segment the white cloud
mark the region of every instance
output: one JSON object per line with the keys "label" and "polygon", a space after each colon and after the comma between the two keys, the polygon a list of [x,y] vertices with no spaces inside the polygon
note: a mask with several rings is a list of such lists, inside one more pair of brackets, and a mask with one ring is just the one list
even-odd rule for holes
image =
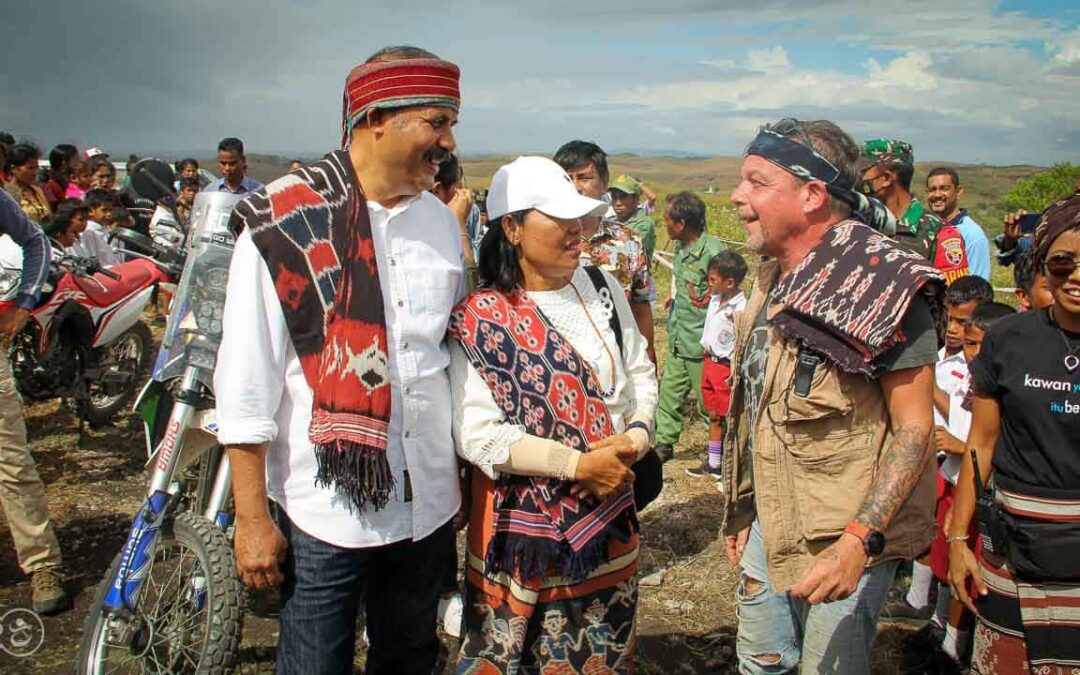
{"label": "white cloud", "polygon": [[[703,77],[634,88],[615,93],[605,102],[617,106],[642,108],[652,114],[676,118],[690,115],[726,119],[737,117],[757,121],[742,126],[741,133],[761,122],[788,115],[806,118],[821,117],[840,122],[857,137],[898,136],[916,142],[917,156],[933,159],[953,157],[968,161],[1032,161],[1033,154],[1056,147],[1045,131],[1062,126],[1075,129],[1080,118],[1080,82],[1063,75],[1049,77],[1053,63],[1033,60],[1024,50],[999,49],[989,54],[999,73],[996,80],[959,56],[935,55],[915,49],[889,60],[868,59],[861,74],[836,70],[793,67],[785,53],[772,50],[752,50],[735,65],[739,75],[728,77]],[[1048,161],[1077,155],[1075,148],[1060,148]],[[1012,57],[1020,67],[1006,67]],[[776,66],[767,72],[762,64]],[[693,127],[684,121],[679,128]]]}
{"label": "white cloud", "polygon": [[931,57],[927,53],[919,51],[913,51],[895,59],[883,67],[875,58],[868,59],[865,65],[869,76],[868,87],[879,89],[892,88],[907,89],[913,91],[928,91],[936,89],[939,83],[936,77],[927,71],[931,65]]}
{"label": "white cloud", "polygon": [[651,129],[656,133],[662,135],[670,136],[674,136],[678,133],[676,131],[673,127],[667,126],[656,126]]}
{"label": "white cloud", "polygon": [[1080,29],[1052,44],[1051,49],[1054,53],[1054,60],[1062,64],[1069,65],[1080,63]]}
{"label": "white cloud", "polygon": [[790,71],[791,66],[786,49],[782,45],[771,48],[763,49],[751,49],[747,55],[746,66],[751,70],[769,74],[778,74]]}

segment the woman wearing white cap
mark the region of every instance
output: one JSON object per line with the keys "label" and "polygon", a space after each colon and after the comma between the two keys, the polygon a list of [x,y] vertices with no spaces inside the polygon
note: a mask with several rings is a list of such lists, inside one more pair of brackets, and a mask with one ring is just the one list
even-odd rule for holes
{"label": "woman wearing white cap", "polygon": [[605,213],[607,204],[579,195],[566,172],[545,157],[521,157],[496,172],[486,201],[491,226],[478,251],[480,286],[456,308],[451,318],[451,380],[458,454],[474,466],[466,578],[468,586],[459,673],[513,673],[521,670],[550,672],[626,672],[633,666],[633,625],[637,594],[638,522],[633,498],[631,465],[648,451],[658,396],[654,370],[624,294],[613,277],[595,268],[579,268],[581,217]]}

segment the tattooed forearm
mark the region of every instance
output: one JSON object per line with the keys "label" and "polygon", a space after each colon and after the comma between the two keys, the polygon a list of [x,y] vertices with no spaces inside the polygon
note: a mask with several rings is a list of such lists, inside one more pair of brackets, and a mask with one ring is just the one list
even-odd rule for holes
{"label": "tattooed forearm", "polygon": [[929,434],[916,424],[898,429],[891,443],[884,451],[879,466],[879,471],[872,485],[870,492],[855,520],[877,531],[884,531],[900,507],[910,494],[933,453],[933,449],[929,442]]}

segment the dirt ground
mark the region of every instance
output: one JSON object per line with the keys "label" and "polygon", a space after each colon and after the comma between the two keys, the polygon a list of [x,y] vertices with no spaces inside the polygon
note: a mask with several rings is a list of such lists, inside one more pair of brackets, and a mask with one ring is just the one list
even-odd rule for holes
{"label": "dirt ground", "polygon": [[[685,430],[676,459],[665,466],[666,484],[661,497],[642,514],[641,579],[649,578],[642,586],[638,614],[637,670],[644,675],[736,672],[734,590],[738,574],[727,561],[717,531],[720,496],[711,480],[686,476],[685,470],[697,464],[705,443],[705,425],[696,421]],[[42,647],[30,657],[16,658],[0,648],[0,673],[72,673],[83,623],[95,588],[123,542],[145,486],[145,452],[141,429],[130,414],[119,420],[115,429],[89,432],[80,446],[76,420],[55,402],[27,405],[25,413],[32,449],[46,487],[50,509],[63,551],[69,591],[74,597],[74,608],[58,616],[44,619],[45,638]],[[271,594],[251,597],[244,627],[239,673],[273,673],[276,636],[275,599]],[[30,586],[18,567],[6,520],[0,515],[0,613],[30,606]],[[873,651],[874,674],[909,672],[901,668],[901,640],[911,629],[884,625]],[[445,637],[446,652],[453,655],[457,644]],[[663,323],[658,320],[658,344],[664,344]],[[363,657],[361,649],[357,664],[359,672]]]}

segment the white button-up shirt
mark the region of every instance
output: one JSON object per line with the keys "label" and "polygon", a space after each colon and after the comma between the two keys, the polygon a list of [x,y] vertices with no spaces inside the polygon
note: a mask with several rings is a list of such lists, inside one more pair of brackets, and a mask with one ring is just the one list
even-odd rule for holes
{"label": "white button-up shirt", "polygon": [[451,401],[448,375],[449,353],[444,339],[450,311],[465,292],[463,253],[457,222],[451,212],[434,196],[426,192],[388,208],[369,201],[368,205],[386,320],[392,400],[387,452],[396,487],[386,507],[377,512],[369,508],[362,514],[351,514],[333,488],[315,486],[317,463],[308,435],[313,397],[292,344],[272,278],[248,231],[238,238],[232,260],[223,322],[224,332],[214,379],[221,444],[270,444],[267,456],[267,493],[302,531],[330,544],[352,548],[382,545],[405,539],[421,540],[446,522],[459,510],[460,498],[451,422]]}
{"label": "white button-up shirt", "polygon": [[723,300],[717,295],[712,295],[708,307],[700,344],[708,353],[717,358],[730,359],[734,350],[736,338],[735,333],[734,314],[745,309],[747,302],[745,295],[740,291],[727,300]]}
{"label": "white button-up shirt", "polygon": [[[937,386],[947,395],[951,397],[959,392],[961,399],[966,392],[968,373],[968,366],[962,350],[950,355],[946,355],[946,350],[943,346],[938,353],[938,360],[935,366],[935,381]],[[948,426],[948,419],[934,405],[934,426]]]}

